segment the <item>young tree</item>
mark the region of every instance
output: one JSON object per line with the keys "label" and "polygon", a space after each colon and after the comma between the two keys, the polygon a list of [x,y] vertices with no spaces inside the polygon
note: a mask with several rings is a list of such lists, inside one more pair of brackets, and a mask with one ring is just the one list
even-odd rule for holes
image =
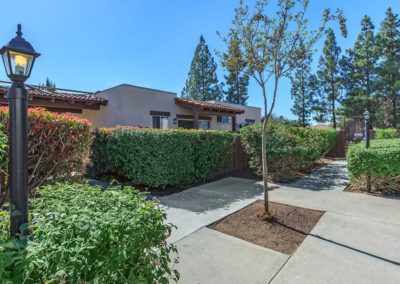
{"label": "young tree", "polygon": [[[246,63],[250,75],[260,86],[264,104],[264,118],[262,132],[262,160],[265,214],[270,215],[268,204],[268,185],[267,178],[268,174],[266,145],[268,133],[268,122],[274,109],[279,83],[283,77],[288,77],[290,73],[302,63],[308,51],[312,50],[314,44],[319,39],[329,20],[338,18],[341,24],[342,31],[346,34],[345,21],[340,10],[333,16],[328,9],[324,11],[321,28],[311,32],[307,31],[307,21],[304,16],[308,6],[308,0],[277,0],[277,12],[271,16],[267,15],[267,10],[274,9],[268,6],[269,0],[257,0],[252,10],[241,1],[240,6],[236,9],[232,28],[225,41],[228,46],[232,36],[236,35],[239,39],[239,45],[242,57]],[[267,97],[267,83],[272,79],[272,94]]]}
{"label": "young tree", "polygon": [[294,102],[293,106],[291,109],[292,113],[298,117],[298,122],[304,127],[308,126],[312,117],[312,113],[314,108],[315,99],[314,97],[315,87],[314,89],[315,79],[311,72],[311,56],[307,56],[297,69],[294,70],[294,74],[290,77],[291,81],[291,96]]}
{"label": "young tree", "polygon": [[375,118],[376,111],[379,107],[376,101],[377,81],[377,75],[378,54],[376,38],[374,34],[374,26],[368,16],[366,16],[362,19],[361,26],[361,31],[357,38],[353,49],[346,51],[346,55],[342,60],[343,71],[342,76],[345,81],[344,85],[346,90],[346,95],[342,103],[345,116],[362,116],[365,109],[368,109],[371,114],[371,121]]}
{"label": "young tree", "polygon": [[389,120],[392,126],[396,127],[399,122],[400,83],[400,21],[397,14],[394,14],[391,8],[388,8],[386,12],[386,16],[380,27],[380,31],[377,37],[379,53],[381,60],[378,72],[379,78],[378,89],[383,95],[383,103],[388,102],[390,106],[389,110],[390,116]]}
{"label": "young tree", "polygon": [[228,75],[224,76],[225,80],[225,84],[228,88],[224,91],[225,99],[227,102],[245,105],[247,104],[248,95],[249,75],[246,70],[246,64],[241,54],[238,36],[234,34],[230,37],[228,51],[222,55],[222,66],[228,71]]}
{"label": "young tree", "polygon": [[216,72],[217,66],[202,35],[200,37],[200,41],[196,48],[194,56],[192,60],[190,70],[188,74],[188,78],[186,84],[181,93],[182,97],[205,101],[210,100],[221,100],[222,96],[221,85],[219,84]]}
{"label": "young tree", "polygon": [[339,72],[340,68],[339,63],[339,57],[341,50],[337,44],[334,32],[332,29],[327,29],[327,36],[324,44],[323,53],[321,57],[320,57],[317,74],[320,86],[323,92],[324,97],[326,101],[325,108],[326,113],[330,118],[334,129],[337,125],[337,120],[336,116],[337,110],[337,103],[339,99],[340,92],[341,78]]}

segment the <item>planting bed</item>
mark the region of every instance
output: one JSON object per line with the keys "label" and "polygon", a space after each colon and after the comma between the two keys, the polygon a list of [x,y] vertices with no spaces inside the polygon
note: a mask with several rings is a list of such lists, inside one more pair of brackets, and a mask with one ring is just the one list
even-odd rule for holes
{"label": "planting bed", "polygon": [[323,211],[319,211],[271,202],[270,207],[274,215],[273,220],[266,220],[265,217],[259,217],[261,211],[263,213],[263,201],[257,201],[233,214],[211,225],[210,228],[221,232],[250,242],[271,249],[287,254],[293,254],[324,213]]}

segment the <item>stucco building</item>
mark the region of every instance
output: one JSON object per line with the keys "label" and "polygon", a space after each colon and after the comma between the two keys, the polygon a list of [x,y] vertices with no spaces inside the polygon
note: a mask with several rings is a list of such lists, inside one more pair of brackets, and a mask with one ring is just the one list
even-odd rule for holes
{"label": "stucco building", "polygon": [[[207,102],[178,98],[176,93],[169,92],[147,88],[126,84],[122,84],[93,94],[77,91],[57,89],[53,92],[49,92],[38,86],[31,86],[29,93],[29,105],[44,107],[52,111],[61,112],[71,112],[80,117],[88,119],[92,124],[93,128],[124,126],[132,126],[167,129],[174,128],[193,128],[223,130],[231,131],[236,130],[242,125],[261,121],[261,108],[245,106],[222,102],[211,101]],[[6,88],[0,87],[0,104],[6,104]]]}

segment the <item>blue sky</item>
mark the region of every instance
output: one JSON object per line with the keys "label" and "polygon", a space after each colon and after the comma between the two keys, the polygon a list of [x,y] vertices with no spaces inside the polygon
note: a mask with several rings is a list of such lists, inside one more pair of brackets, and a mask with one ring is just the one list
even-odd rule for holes
{"label": "blue sky", "polygon": [[[126,83],[180,93],[186,80],[191,60],[200,35],[203,34],[211,50],[225,50],[225,45],[216,34],[216,30],[224,34],[229,29],[234,13],[234,9],[240,0],[118,0],[71,0],[65,1],[43,0],[14,0],[1,7],[8,10],[2,12],[2,23],[0,27],[0,44],[7,43],[14,35],[17,23],[22,23],[24,36],[43,55],[38,59],[29,82],[33,84],[44,82],[47,76],[54,81],[58,87],[91,91],[102,90],[121,83]],[[365,14],[370,15],[377,29],[384,16],[385,11],[390,5],[396,13],[400,13],[400,0],[311,0],[308,14],[311,28],[318,26],[323,8],[342,8],[347,19],[349,36],[346,40],[337,34],[339,44],[343,50],[352,46],[360,28],[360,21]],[[293,118],[291,113],[290,84],[284,79],[279,89],[275,113]],[[249,105],[261,106],[262,98],[258,86],[252,80],[249,90]],[[318,50],[314,57],[315,68],[323,42],[323,38],[317,46]],[[219,66],[218,72],[219,80],[223,80],[223,69]],[[0,79],[6,79],[4,68],[0,68]]]}

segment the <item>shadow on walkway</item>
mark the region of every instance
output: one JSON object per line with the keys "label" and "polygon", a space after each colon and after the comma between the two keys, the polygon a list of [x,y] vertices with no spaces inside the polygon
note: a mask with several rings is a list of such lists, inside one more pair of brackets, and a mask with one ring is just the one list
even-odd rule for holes
{"label": "shadow on walkway", "polygon": [[240,201],[258,198],[263,191],[262,186],[251,180],[230,177],[221,180],[196,187],[174,194],[168,196],[160,197],[159,199],[162,205],[170,207],[183,209],[197,213],[204,213],[212,210],[228,208],[232,203]]}
{"label": "shadow on walkway", "polygon": [[309,175],[305,176],[300,179],[290,183],[285,183],[279,184],[283,187],[290,188],[302,189],[314,191],[331,190],[338,190],[342,191],[348,184],[348,174],[346,164],[340,161],[332,163],[316,171]]}
{"label": "shadow on walkway", "polygon": [[400,262],[399,262],[382,257],[353,247],[327,238],[321,236],[316,234],[310,233],[305,232],[301,230],[299,230],[288,225],[282,223],[278,221],[274,221],[278,224],[289,229],[304,235],[313,237],[330,243],[336,245],[340,246],[344,248],[349,249],[356,252],[384,261],[395,265],[400,266]]}

